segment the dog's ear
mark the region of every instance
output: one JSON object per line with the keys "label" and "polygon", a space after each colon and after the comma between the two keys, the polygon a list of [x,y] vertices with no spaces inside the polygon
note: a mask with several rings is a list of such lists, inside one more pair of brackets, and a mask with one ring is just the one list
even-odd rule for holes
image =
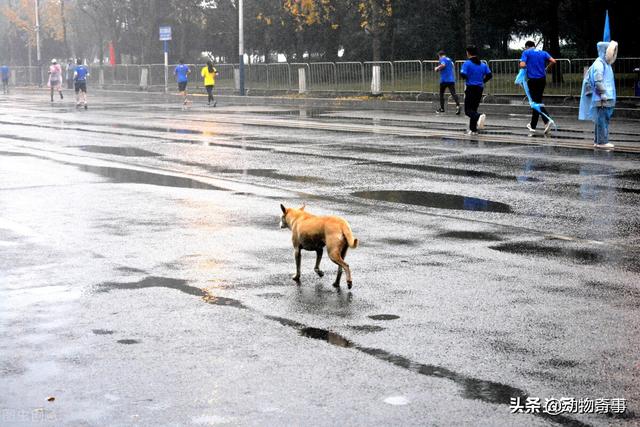
{"label": "dog's ear", "polygon": [[286,214],[286,209],[284,205],[282,204],[280,204],[280,207],[283,213]]}

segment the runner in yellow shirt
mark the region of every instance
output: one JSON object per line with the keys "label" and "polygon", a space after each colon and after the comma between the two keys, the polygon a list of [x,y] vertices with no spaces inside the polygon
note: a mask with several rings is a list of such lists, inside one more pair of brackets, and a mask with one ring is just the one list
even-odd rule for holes
{"label": "runner in yellow shirt", "polygon": [[201,69],[201,75],[204,80],[204,84],[207,91],[208,97],[208,105],[215,107],[217,104],[213,97],[213,90],[215,83],[215,79],[218,74],[211,61],[208,61],[206,66]]}

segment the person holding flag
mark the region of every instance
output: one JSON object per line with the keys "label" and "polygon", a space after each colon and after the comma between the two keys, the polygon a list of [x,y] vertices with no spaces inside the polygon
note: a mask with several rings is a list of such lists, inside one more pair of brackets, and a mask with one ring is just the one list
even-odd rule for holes
{"label": "person holding flag", "polygon": [[549,119],[549,115],[546,109],[542,103],[544,90],[546,85],[546,71],[558,62],[547,52],[543,50],[536,50],[534,41],[527,41],[519,63],[520,68],[526,70],[527,83],[529,90],[530,100],[540,105],[539,110],[532,107],[532,114],[530,123],[526,125],[531,137],[536,133],[536,129],[541,112],[542,114],[542,119],[545,125],[544,132],[545,135],[550,134],[553,122]]}
{"label": "person holding flag", "polygon": [[598,58],[593,63],[585,74],[582,86],[579,113],[579,120],[591,120],[595,123],[594,140],[594,148],[605,149],[614,149],[614,144],[610,143],[608,139],[609,122],[613,114],[616,102],[616,91],[614,74],[612,66],[617,57],[618,43],[611,40],[608,11],[605,18],[605,27],[602,41],[597,43]]}

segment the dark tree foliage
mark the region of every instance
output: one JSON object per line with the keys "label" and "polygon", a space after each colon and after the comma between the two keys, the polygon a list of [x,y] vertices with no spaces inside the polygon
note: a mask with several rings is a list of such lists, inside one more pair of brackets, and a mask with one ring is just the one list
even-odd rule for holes
{"label": "dark tree foliage", "polygon": [[[605,10],[609,10],[613,36],[620,44],[620,56],[640,56],[639,20],[632,2],[619,0],[365,0],[245,0],[245,47],[252,60],[273,62],[280,53],[290,62],[313,61],[366,61],[378,57],[383,60],[434,59],[437,51],[444,48],[455,59],[462,59],[467,41],[477,45],[485,58],[516,58],[521,45],[511,52],[513,41],[531,37],[555,57],[594,57],[596,43],[601,37]],[[208,52],[219,62],[238,62],[238,19],[237,0],[64,0],[40,0],[42,10],[54,3],[61,12],[61,37],[43,34],[43,57],[79,56],[99,60],[108,58],[108,43],[112,41],[118,62],[143,63],[161,63],[163,55],[157,31],[160,25],[172,25],[174,38],[170,43],[172,63],[181,57],[190,62],[203,61],[202,52]],[[34,57],[32,27],[12,23],[10,10],[15,11],[23,3],[19,0],[0,0],[1,59],[16,64],[28,64],[28,52]]]}

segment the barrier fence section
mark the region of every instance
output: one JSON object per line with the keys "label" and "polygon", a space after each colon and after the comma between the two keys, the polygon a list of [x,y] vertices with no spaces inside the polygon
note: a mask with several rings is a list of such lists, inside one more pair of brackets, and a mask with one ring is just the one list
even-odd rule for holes
{"label": "barrier fence section", "polygon": [[[365,85],[368,81],[369,85],[372,81],[373,75],[373,66],[380,66],[380,74],[382,93],[395,93],[395,85],[394,66],[392,62],[388,61],[372,61],[363,63],[365,72]],[[370,87],[364,89],[369,89],[367,92],[371,91]]]}
{"label": "barrier fence section", "polygon": [[[297,92],[299,88],[299,69],[303,67],[307,92],[330,92],[362,94],[370,93],[374,66],[379,68],[382,93],[422,93],[439,94],[439,73],[434,70],[439,62],[434,60],[408,60],[403,61],[351,62],[270,63],[253,63],[245,65],[246,75],[245,85],[248,90]],[[146,86],[142,89],[163,90],[165,83],[165,68],[163,64],[130,65],[126,64],[113,66],[92,64],[89,68],[90,74],[88,79],[91,86],[115,87],[140,87],[144,68],[146,77]],[[593,57],[572,59],[558,59],[556,65],[548,73],[545,94],[569,97],[579,96],[585,71],[594,61]],[[497,96],[519,96],[523,93],[514,83],[519,67],[519,59],[497,59],[487,61],[494,78],[486,85],[485,94]],[[640,76],[636,69],[640,68],[640,58],[618,58],[613,65],[618,96],[634,96],[634,88]],[[19,86],[29,86],[46,85],[48,77],[48,66],[17,67],[10,67],[11,72],[10,83]],[[238,88],[238,64],[215,64],[218,74],[216,81],[217,88],[231,90]],[[193,90],[203,90],[202,68],[206,64],[188,64],[191,70],[189,88]],[[464,83],[460,77],[460,70],[464,61],[459,60],[455,62],[456,90],[461,94],[464,90]],[[176,89],[174,71],[177,64],[171,64],[168,70],[168,86],[172,92]]]}

